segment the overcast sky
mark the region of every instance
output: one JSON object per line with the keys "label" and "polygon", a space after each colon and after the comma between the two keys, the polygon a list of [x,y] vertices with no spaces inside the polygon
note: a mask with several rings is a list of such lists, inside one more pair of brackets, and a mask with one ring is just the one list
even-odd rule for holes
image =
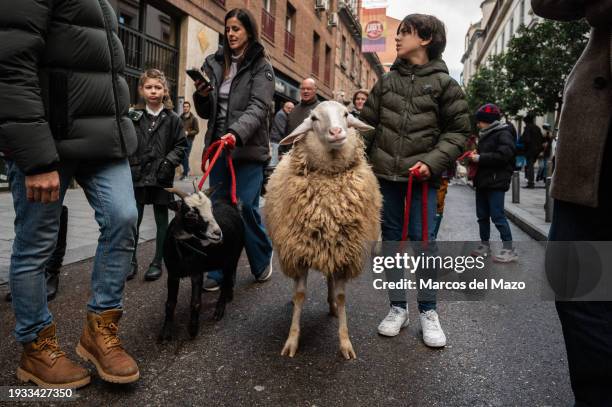
{"label": "overcast sky", "polygon": [[443,57],[448,66],[452,76],[459,81],[459,75],[463,68],[461,62],[461,58],[464,52],[464,41],[467,30],[470,24],[478,21],[481,17],[480,5],[483,0],[388,0],[389,4],[386,14],[401,21],[407,14],[417,13],[430,14],[435,16],[442,20],[445,24],[447,29],[447,45]]}

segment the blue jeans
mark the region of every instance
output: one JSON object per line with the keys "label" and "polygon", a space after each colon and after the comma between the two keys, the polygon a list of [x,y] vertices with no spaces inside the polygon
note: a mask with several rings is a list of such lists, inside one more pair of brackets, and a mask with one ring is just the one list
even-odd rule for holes
{"label": "blue jeans", "polygon": [[189,137],[186,137],[187,141],[187,148],[186,148],[184,157],[182,162],[183,172],[182,176],[188,176],[190,171],[189,161],[190,153],[192,149],[193,143],[193,138]]}
{"label": "blue jeans", "polygon": [[15,334],[17,341],[25,343],[35,340],[39,331],[52,322],[53,318],[47,306],[46,291],[45,265],[52,254],[56,243],[63,200],[71,178],[76,177],[95,213],[95,218],[101,228],[91,278],[91,296],[87,306],[89,310],[98,313],[110,309],[121,308],[125,279],[129,269],[135,242],[137,214],[130,169],[127,158],[103,163],[92,164],[83,162],[62,162],[59,171],[61,188],[59,201],[46,204],[28,201],[26,195],[25,176],[12,160],[8,162],[8,173],[15,212],[15,234],[10,269],[10,285],[16,321]]}
{"label": "blue jeans", "polygon": [[505,191],[485,189],[476,189],[476,209],[478,222],[479,226],[480,238],[482,242],[489,242],[490,238],[490,223],[489,219],[491,219],[500,233],[504,249],[512,249],[512,236],[510,227],[504,212],[504,205]]}
{"label": "blue jeans", "polygon": [[[407,188],[407,182],[396,182],[379,179],[380,189],[383,196],[382,241],[401,241],[404,214],[404,210]],[[413,187],[412,200],[410,210],[408,236],[411,241],[422,241],[422,184],[414,182]],[[430,186],[428,193],[428,204],[427,208],[428,222],[428,240],[435,241],[435,219],[437,203],[437,190]],[[429,299],[425,301],[419,301],[418,306],[420,313],[436,309],[435,290],[422,290],[425,292],[419,292],[419,297]],[[406,308],[406,301],[397,299],[398,294],[405,299],[405,291],[395,290],[392,298],[390,293],[391,305]],[[397,281],[403,277],[403,272],[396,270],[391,270],[386,275],[388,281]]]}
{"label": "blue jeans", "polygon": [[[256,278],[262,274],[270,263],[272,252],[272,246],[262,221],[259,206],[260,195],[264,172],[264,163],[247,163],[235,163],[237,197],[242,206],[242,216],[245,228],[245,250],[248,258],[252,273]],[[223,152],[212,169],[209,178],[211,188],[215,189],[213,200],[230,198],[231,177],[226,163],[225,152]],[[208,277],[218,282],[223,278],[220,271],[208,272]]]}

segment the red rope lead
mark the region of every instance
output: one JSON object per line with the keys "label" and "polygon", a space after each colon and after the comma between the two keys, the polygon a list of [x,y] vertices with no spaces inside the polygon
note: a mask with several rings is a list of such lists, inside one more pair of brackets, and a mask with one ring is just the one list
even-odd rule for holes
{"label": "red rope lead", "polygon": [[[407,241],[408,233],[410,214],[410,210],[412,199],[413,182],[415,177],[419,177],[419,173],[416,169],[410,172],[408,180],[408,184],[405,203],[402,233],[402,241]],[[429,184],[426,182],[422,182],[422,211],[421,215],[422,231],[422,241],[428,241],[428,194]]]}
{"label": "red rope lead", "polygon": [[[208,149],[203,152],[201,168],[204,174],[200,181],[198,188],[201,190],[214,165],[219,157],[223,149],[227,147],[229,151],[235,147],[235,141],[230,138],[226,138],[217,141],[211,144]],[[237,205],[236,186],[236,179],[235,172],[231,155],[228,150],[226,156],[226,160],[230,171],[231,179],[231,198],[232,204]],[[212,155],[208,166],[205,165],[208,162],[211,155]]]}

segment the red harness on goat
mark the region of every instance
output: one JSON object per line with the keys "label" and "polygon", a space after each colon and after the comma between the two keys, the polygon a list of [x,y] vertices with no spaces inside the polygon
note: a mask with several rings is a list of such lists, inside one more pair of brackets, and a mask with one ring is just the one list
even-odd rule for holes
{"label": "red harness on goat", "polygon": [[[402,233],[402,241],[406,241],[408,236],[408,231],[410,214],[410,210],[412,199],[413,182],[414,178],[419,176],[419,172],[415,169],[410,172],[408,182],[404,212],[404,217]],[[428,194],[429,184],[426,182],[422,182],[422,214],[421,218],[422,228],[422,241],[428,241]]]}
{"label": "red harness on goat", "polygon": [[[211,170],[224,148],[227,147],[229,151],[235,147],[235,141],[231,138],[219,140],[211,144],[208,149],[203,152],[201,168],[204,174],[200,181],[198,188],[201,190]],[[226,160],[230,171],[231,179],[231,201],[233,205],[237,205],[236,188],[236,179],[235,172],[231,155],[228,150],[226,156]],[[208,166],[206,164],[212,154],[213,155]]]}

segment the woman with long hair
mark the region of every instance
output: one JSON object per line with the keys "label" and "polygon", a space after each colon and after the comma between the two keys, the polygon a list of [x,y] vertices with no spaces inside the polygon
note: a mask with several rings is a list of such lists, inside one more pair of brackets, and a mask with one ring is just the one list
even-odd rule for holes
{"label": "woman with long hair", "polygon": [[[236,144],[231,153],[235,165],[237,196],[242,205],[242,214],[245,225],[245,248],[253,276],[257,282],[267,281],[272,273],[271,261],[272,247],[261,219],[259,208],[259,198],[266,164],[269,159],[269,142],[268,123],[273,101],[274,87],[274,72],[260,41],[256,20],[248,10],[235,8],[225,15],[225,33],[222,47],[214,54],[207,57],[202,68],[210,80],[210,86],[200,81],[195,82],[197,90],[194,94],[194,105],[199,116],[208,120],[208,128],[205,137],[205,149],[219,139],[230,139]],[[231,177],[224,157],[220,157],[210,174],[210,186],[215,189],[213,200],[230,198]],[[210,291],[218,289],[222,273],[211,272],[205,284],[205,289]],[[222,155],[228,154],[226,149]]]}

